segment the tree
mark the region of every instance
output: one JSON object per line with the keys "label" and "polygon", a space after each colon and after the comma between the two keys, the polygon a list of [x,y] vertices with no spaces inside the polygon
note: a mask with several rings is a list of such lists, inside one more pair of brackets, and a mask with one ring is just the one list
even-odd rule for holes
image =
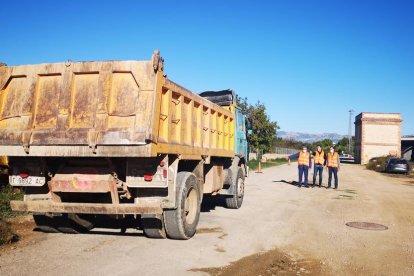
{"label": "tree", "polygon": [[345,137],[338,141],[338,143],[336,145],[336,150],[340,153],[345,152],[347,151],[348,143],[348,139],[349,138]]}
{"label": "tree", "polygon": [[252,133],[249,137],[249,142],[251,146],[257,150],[257,147],[264,152],[268,152],[271,150],[273,142],[276,136],[276,132],[279,128],[276,122],[271,121],[266,111],[265,105],[259,101],[254,105],[249,104],[246,98],[241,98],[237,96],[237,103],[239,107],[247,117],[251,120],[252,124]]}
{"label": "tree", "polygon": [[333,141],[330,139],[323,139],[325,140],[318,141],[312,144],[314,145],[313,148],[317,148],[316,147],[318,144],[321,145],[322,149],[326,149],[332,146],[333,145]]}
{"label": "tree", "polygon": [[282,148],[296,149],[299,150],[303,148],[304,146],[311,150],[312,146],[310,143],[301,141],[297,141],[292,139],[285,139],[278,137],[276,137],[273,142],[273,148],[279,147]]}
{"label": "tree", "polygon": [[349,153],[347,154],[352,154],[353,152],[355,140],[355,138],[353,135],[351,138],[351,152],[348,152],[348,144],[349,142],[348,137],[344,137],[340,140],[338,142],[336,146],[337,146],[337,151],[341,153],[344,152]]}

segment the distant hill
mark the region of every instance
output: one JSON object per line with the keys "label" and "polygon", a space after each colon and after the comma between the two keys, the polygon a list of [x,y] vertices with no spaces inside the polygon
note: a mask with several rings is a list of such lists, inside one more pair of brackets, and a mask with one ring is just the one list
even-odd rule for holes
{"label": "distant hill", "polygon": [[336,133],[330,133],[314,134],[306,133],[294,132],[278,131],[277,133],[277,137],[280,138],[288,140],[288,139],[292,140],[305,142],[312,143],[316,141],[324,140],[325,139],[329,139],[336,143],[344,137],[346,137],[345,135],[341,135]]}

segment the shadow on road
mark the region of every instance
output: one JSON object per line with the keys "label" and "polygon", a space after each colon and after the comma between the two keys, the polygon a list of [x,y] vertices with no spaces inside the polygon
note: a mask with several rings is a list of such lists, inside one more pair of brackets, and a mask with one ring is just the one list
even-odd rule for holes
{"label": "shadow on road", "polygon": [[289,181],[291,182],[284,180],[276,180],[278,181],[273,181],[271,182],[278,183],[283,183],[295,186],[299,185],[298,184],[298,182],[296,181]]}
{"label": "shadow on road", "polygon": [[116,229],[110,229],[114,231],[112,231],[91,230],[88,232],[84,234],[87,234],[109,236],[123,236],[138,237],[142,237],[146,236],[144,234],[140,232],[130,233],[122,232],[124,231],[115,232]]}
{"label": "shadow on road", "polygon": [[[73,222],[62,216],[57,216],[50,218],[39,226],[35,227],[32,231],[41,232],[46,232],[51,234],[55,233],[78,234],[114,236],[132,236],[136,237],[145,236],[144,233],[135,231],[131,232],[126,232],[128,229],[143,230],[143,219],[139,216],[127,215],[123,217],[119,217],[106,215],[90,215],[82,216],[81,214],[82,219],[92,225],[92,229],[88,230],[80,225]],[[201,212],[209,212],[216,209],[218,207],[225,208],[225,197],[218,195],[216,196],[205,196],[201,205]],[[157,225],[163,223],[158,223],[159,219],[155,218],[145,218],[147,225],[150,220],[156,220]]]}
{"label": "shadow on road", "polygon": [[216,196],[204,196],[201,206],[201,212],[209,212],[216,209],[216,207],[220,207],[224,208],[225,206],[225,197],[223,196],[218,195]]}
{"label": "shadow on road", "polygon": [[68,234],[88,234],[105,235],[128,236],[144,236],[143,233],[125,233],[127,229],[142,229],[142,221],[140,216],[129,215],[122,217],[112,217],[108,215],[86,215],[81,217],[82,224],[71,220],[66,217],[61,216],[47,217],[42,217],[42,220],[38,220],[38,225],[32,230],[37,232],[56,233],[62,232]]}
{"label": "shadow on road", "polygon": [[88,234],[105,235],[128,236],[144,236],[144,233],[125,233],[126,229],[135,229],[142,228],[142,226],[140,218],[134,218],[134,216],[125,216],[125,218],[119,219],[111,218],[110,216],[106,216],[97,216],[94,221],[94,229],[87,232]]}

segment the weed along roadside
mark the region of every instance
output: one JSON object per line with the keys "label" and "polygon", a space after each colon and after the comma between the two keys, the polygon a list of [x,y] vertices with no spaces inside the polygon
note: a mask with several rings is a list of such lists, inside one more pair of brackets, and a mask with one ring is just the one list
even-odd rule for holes
{"label": "weed along roadside", "polygon": [[384,172],[385,170],[385,164],[389,157],[391,156],[383,156],[381,157],[377,157],[370,159],[366,166],[367,169],[372,170],[378,172]]}
{"label": "weed along roadside", "polygon": [[395,157],[391,156],[380,156],[382,157],[377,157],[370,159],[368,163],[365,165],[366,169],[370,170],[386,175],[387,177],[398,178],[407,180],[412,181],[409,183],[414,183],[414,162],[406,162],[407,165],[408,163],[408,171],[402,173],[398,172],[394,172],[387,170],[387,165],[389,160],[391,159],[395,159]]}
{"label": "weed along roadside", "polygon": [[18,235],[14,232],[12,223],[9,220],[14,217],[21,215],[23,213],[17,213],[12,211],[10,207],[10,200],[23,200],[23,192],[19,189],[15,189],[9,185],[3,185],[0,189],[0,246],[6,244],[17,241],[19,239]]}

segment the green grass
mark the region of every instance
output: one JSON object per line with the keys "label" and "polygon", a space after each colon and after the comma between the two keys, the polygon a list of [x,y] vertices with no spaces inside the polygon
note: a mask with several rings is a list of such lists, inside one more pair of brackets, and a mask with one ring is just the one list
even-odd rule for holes
{"label": "green grass", "polygon": [[[268,160],[265,162],[261,162],[261,167],[262,169],[274,166],[282,165],[287,163],[287,160],[283,158],[278,158],[280,159],[272,159]],[[251,171],[256,170],[257,170],[258,166],[258,161],[256,160],[250,160],[248,163],[248,165]]]}

